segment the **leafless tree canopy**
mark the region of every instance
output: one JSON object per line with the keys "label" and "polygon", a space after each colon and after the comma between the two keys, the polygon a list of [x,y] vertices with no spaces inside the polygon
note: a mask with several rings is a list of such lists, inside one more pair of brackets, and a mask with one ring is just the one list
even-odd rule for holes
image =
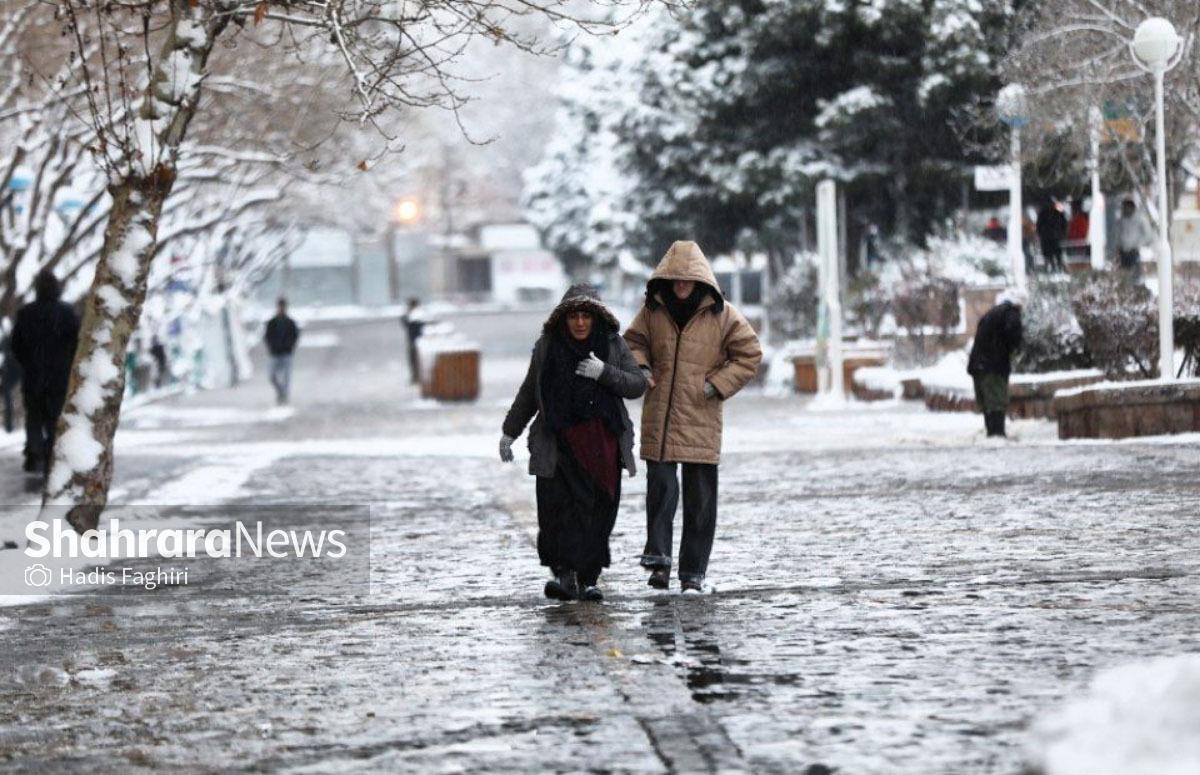
{"label": "leafless tree canopy", "polygon": [[1093,111],[1108,121],[1127,120],[1141,129],[1141,141],[1118,138],[1112,131],[1105,131],[1102,164],[1109,186],[1145,191],[1153,180],[1153,78],[1135,62],[1129,46],[1138,25],[1147,18],[1159,15],[1170,20],[1184,39],[1180,63],[1167,77],[1168,162],[1176,191],[1182,182],[1179,170],[1194,174],[1200,133],[1200,61],[1196,42],[1200,32],[1200,4],[1190,0],[1050,0],[1025,4],[1019,42],[1004,66],[1005,81],[1027,86],[1031,121],[1026,146],[1036,169],[1040,167],[1048,178],[1068,172],[1062,165],[1079,165],[1088,156]]}

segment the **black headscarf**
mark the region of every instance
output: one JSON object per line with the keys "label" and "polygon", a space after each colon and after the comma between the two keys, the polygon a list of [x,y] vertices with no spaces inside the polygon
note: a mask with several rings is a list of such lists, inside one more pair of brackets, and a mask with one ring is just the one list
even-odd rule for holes
{"label": "black headscarf", "polygon": [[681,332],[695,314],[703,300],[711,294],[711,288],[702,282],[696,282],[692,291],[686,299],[679,299],[674,292],[671,281],[660,281],[657,290],[668,312],[674,320]]}
{"label": "black headscarf", "polygon": [[593,352],[599,359],[607,361],[611,330],[609,324],[599,316],[594,315],[591,334],[586,341],[576,341],[567,328],[567,316],[564,315],[557,326],[548,332],[548,348],[541,378],[542,397],[548,426],[555,433],[589,420],[599,419],[610,432],[619,437],[624,430],[617,396],[594,380],[575,374],[578,364]]}

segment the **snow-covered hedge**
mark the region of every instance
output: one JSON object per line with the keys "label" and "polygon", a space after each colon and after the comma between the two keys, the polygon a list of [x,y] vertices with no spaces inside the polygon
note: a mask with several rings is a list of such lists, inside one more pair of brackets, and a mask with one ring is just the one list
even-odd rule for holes
{"label": "snow-covered hedge", "polygon": [[880,282],[885,287],[894,287],[915,276],[944,279],[962,285],[986,285],[1006,282],[1007,257],[1003,247],[991,240],[974,235],[959,233],[947,233],[930,237],[925,248],[902,246],[891,249],[896,258],[885,263],[880,273]]}
{"label": "snow-covered hedge", "polygon": [[1064,282],[1044,281],[1031,284],[1029,300],[1022,310],[1023,346],[1017,353],[1014,364],[1015,370],[1021,373],[1042,373],[1086,369],[1093,366],[1092,358],[1087,348],[1082,329],[1072,309],[1070,287]]}
{"label": "snow-covered hedge", "polygon": [[1109,379],[1120,380],[1152,378],[1158,375],[1157,362],[1158,340],[1157,305],[1154,296],[1142,283],[1133,281],[1126,273],[1098,272],[1080,276],[1072,282],[1071,307],[1079,324],[1088,350],[1096,367],[1102,370]]}

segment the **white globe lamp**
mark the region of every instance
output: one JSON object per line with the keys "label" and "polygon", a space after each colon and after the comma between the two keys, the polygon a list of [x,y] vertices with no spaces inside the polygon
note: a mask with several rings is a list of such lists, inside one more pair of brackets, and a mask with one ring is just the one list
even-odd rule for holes
{"label": "white globe lamp", "polygon": [[1174,26],[1169,20],[1159,17],[1152,17],[1144,21],[1137,27],[1132,43],[1133,52],[1137,60],[1152,71],[1166,70],[1173,57],[1177,54],[1182,41]]}

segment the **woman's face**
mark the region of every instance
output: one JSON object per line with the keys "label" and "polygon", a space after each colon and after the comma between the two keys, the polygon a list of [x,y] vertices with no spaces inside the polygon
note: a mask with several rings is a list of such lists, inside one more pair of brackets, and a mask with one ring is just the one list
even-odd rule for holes
{"label": "woman's face", "polygon": [[674,280],[672,285],[673,292],[678,300],[686,300],[692,293],[695,286],[695,282],[690,280]]}
{"label": "woman's face", "polygon": [[578,341],[585,341],[590,337],[593,325],[593,317],[592,313],[585,311],[575,311],[568,314],[567,319],[567,327],[569,332],[574,339]]}

